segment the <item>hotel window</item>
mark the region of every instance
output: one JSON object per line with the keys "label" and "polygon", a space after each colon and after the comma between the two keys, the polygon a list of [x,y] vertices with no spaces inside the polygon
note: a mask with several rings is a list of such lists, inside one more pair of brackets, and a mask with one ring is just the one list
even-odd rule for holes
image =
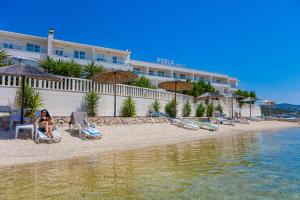
{"label": "hotel window", "polygon": [[142,73],[140,71],[140,68],[133,68],[134,73],[138,74]]}
{"label": "hotel window", "polygon": [[85,59],[85,52],[80,51],[80,59]]}
{"label": "hotel window", "polygon": [[154,75],[154,71],[153,70],[149,70],[149,75]]}
{"label": "hotel window", "polygon": [[165,73],[162,71],[158,71],[158,76],[164,77]]}
{"label": "hotel window", "polygon": [[112,58],[112,62],[115,63],[117,63],[118,59],[117,56],[113,56]]}
{"label": "hotel window", "polygon": [[40,52],[40,46],[39,45],[29,44],[29,42],[26,46],[26,50],[28,51],[35,52]]}
{"label": "hotel window", "polygon": [[74,58],[81,59],[85,59],[85,52],[83,51],[74,51]]}
{"label": "hotel window", "polygon": [[104,54],[97,54],[96,56],[96,60],[99,61],[105,62]]}
{"label": "hotel window", "polygon": [[186,75],[182,74],[180,74],[180,78],[183,79],[187,78],[186,77]]}
{"label": "hotel window", "polygon": [[9,41],[4,41],[3,46],[4,48],[13,49],[13,42]]}
{"label": "hotel window", "polygon": [[62,56],[63,56],[63,50],[59,49],[56,49],[55,51],[55,55]]}

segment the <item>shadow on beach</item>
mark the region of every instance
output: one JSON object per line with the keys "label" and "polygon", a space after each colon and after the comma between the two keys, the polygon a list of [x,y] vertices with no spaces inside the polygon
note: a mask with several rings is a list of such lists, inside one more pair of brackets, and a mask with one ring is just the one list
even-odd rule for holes
{"label": "shadow on beach", "polygon": [[[15,139],[15,129],[11,130],[13,131],[0,129],[0,140],[11,140]],[[26,140],[31,139],[31,135],[30,131],[26,130],[20,130],[19,134],[18,135],[18,139],[22,139]]]}

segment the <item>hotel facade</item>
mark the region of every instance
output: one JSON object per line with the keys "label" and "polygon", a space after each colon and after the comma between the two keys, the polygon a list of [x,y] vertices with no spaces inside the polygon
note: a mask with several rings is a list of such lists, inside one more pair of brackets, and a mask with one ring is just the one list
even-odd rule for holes
{"label": "hotel facade", "polygon": [[97,64],[101,65],[110,70],[129,70],[141,76],[144,76],[150,79],[153,84],[157,84],[164,81],[175,80],[189,80],[194,81],[203,80],[215,87],[221,94],[229,94],[237,90],[238,86],[238,79],[229,76],[224,74],[220,74],[193,69],[184,67],[184,66],[175,64],[174,62],[163,59],[157,59],[156,63],[134,60],[130,58],[131,54],[131,50],[119,50],[90,45],[83,44],[55,39],[54,36],[54,29],[49,29],[47,37],[42,37],[5,31],[0,31],[0,49],[5,49],[12,58],[31,61],[36,64],[41,60],[49,56],[57,60],[73,60],[80,64],[85,65],[93,61]]}

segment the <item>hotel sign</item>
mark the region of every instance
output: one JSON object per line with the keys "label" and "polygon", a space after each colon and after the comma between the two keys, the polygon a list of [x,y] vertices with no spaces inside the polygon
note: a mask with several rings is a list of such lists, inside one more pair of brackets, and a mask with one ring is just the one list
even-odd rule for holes
{"label": "hotel sign", "polygon": [[180,67],[185,67],[185,65],[176,63],[174,62],[176,61],[162,58],[157,58],[157,63],[159,64],[171,66]]}

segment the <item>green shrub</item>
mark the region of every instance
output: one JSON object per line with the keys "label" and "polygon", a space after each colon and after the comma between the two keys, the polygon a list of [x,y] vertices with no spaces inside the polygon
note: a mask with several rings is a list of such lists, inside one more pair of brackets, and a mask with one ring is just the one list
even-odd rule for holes
{"label": "green shrub", "polygon": [[175,101],[174,99],[170,101],[166,104],[165,109],[166,116],[167,115],[170,117],[176,117],[176,110],[174,109],[178,109],[174,107],[178,107],[176,106],[178,105],[174,106],[175,105]]}
{"label": "green shrub", "polygon": [[256,92],[254,91],[252,91],[248,92],[247,90],[243,90],[239,89],[235,92],[238,96],[239,95],[246,98],[249,97],[257,98]]}
{"label": "green shrub", "polygon": [[203,80],[199,80],[196,82],[191,83],[193,84],[193,89],[190,91],[184,91],[183,94],[191,95],[192,96],[197,97],[207,92],[215,93],[219,93],[218,92],[210,83],[207,83]]}
{"label": "green shrub", "polygon": [[218,104],[215,109],[215,110],[221,112],[219,113],[223,114],[223,107],[219,104]]}
{"label": "green shrub", "polygon": [[197,105],[196,114],[197,117],[203,117],[205,113],[205,108],[202,103],[201,103]]}
{"label": "green shrub", "polygon": [[94,75],[95,76],[97,74],[102,73],[106,71],[104,67],[101,65],[94,64],[96,63],[94,61],[90,63],[85,66],[84,67],[84,77],[88,79],[92,79]]}
{"label": "green shrub", "polygon": [[2,49],[1,51],[0,49],[0,67],[3,67],[4,66],[13,64],[11,57],[9,55],[6,50]]}
{"label": "green shrub", "polygon": [[212,117],[214,112],[214,107],[213,103],[210,103],[207,107],[206,112],[207,110],[206,115],[207,113],[207,117]]}
{"label": "green shrub", "polygon": [[83,70],[82,66],[74,61],[75,60],[70,60],[72,61],[67,61],[65,64],[65,66],[68,71],[68,76],[73,77],[81,78],[80,77],[82,76]]}
{"label": "green shrub", "polygon": [[139,87],[154,89],[157,89],[157,87],[151,84],[151,83],[150,79],[149,79],[144,76],[142,76],[138,78],[129,83],[129,85],[131,85]]}
{"label": "green shrub", "polygon": [[123,101],[123,104],[121,110],[121,115],[124,117],[132,117],[136,116],[136,106],[134,100],[129,96],[128,98]]}
{"label": "green shrub", "polygon": [[76,77],[78,78],[82,77],[83,71],[83,69],[81,65],[77,63],[73,60],[69,61],[58,60],[54,60],[54,59],[48,56],[48,57],[40,62],[40,66],[50,73],[57,75],[71,77]]}
{"label": "green shrub", "polygon": [[257,98],[256,92],[255,91],[251,91],[249,94],[249,96],[253,98]]}
{"label": "green shrub", "polygon": [[[35,90],[28,85],[30,84],[25,84],[24,91],[24,108],[26,108],[28,109],[26,113],[25,114],[26,117],[33,117],[35,112],[37,111],[37,109],[43,106],[42,98],[40,93],[36,91],[33,91]],[[22,95],[21,86],[17,91],[17,102],[18,106],[21,106],[22,100]]]}
{"label": "green shrub", "polygon": [[98,102],[100,98],[98,94],[94,91],[91,91],[87,93],[85,97],[86,108],[87,114],[90,117],[95,117],[97,115],[98,107]]}
{"label": "green shrub", "polygon": [[183,116],[185,117],[189,117],[191,115],[191,111],[192,111],[191,105],[189,101],[186,101],[186,102],[183,107]]}
{"label": "green shrub", "polygon": [[152,104],[152,109],[156,112],[160,112],[161,106],[160,102],[156,99]]}

